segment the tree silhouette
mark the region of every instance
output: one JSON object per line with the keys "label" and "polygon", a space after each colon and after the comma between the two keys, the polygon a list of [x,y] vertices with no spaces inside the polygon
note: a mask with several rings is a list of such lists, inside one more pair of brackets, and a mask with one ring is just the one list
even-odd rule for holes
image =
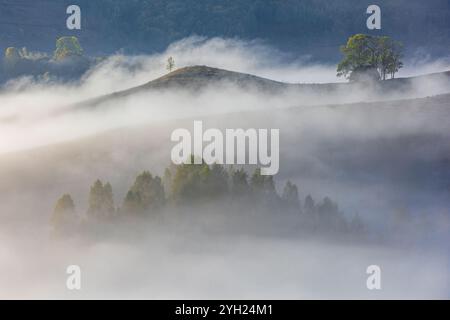
{"label": "tree silhouette", "polygon": [[218,164],[213,164],[210,168],[209,175],[206,179],[207,183],[207,192],[208,196],[214,198],[223,196],[228,194],[229,189],[228,186],[228,174],[222,165]]}
{"label": "tree silhouette", "polygon": [[275,185],[273,180],[273,176],[263,175],[261,175],[261,169],[257,167],[251,177],[250,182],[251,188],[254,193],[258,195],[260,195],[264,197],[271,196],[275,194],[276,194]]}
{"label": "tree silhouette", "polygon": [[66,232],[71,229],[77,224],[78,218],[75,211],[75,207],[74,202],[72,198],[69,194],[65,194],[59,199],[58,199],[55,205],[53,213],[51,220],[51,223],[53,227],[55,232],[59,233]]}
{"label": "tree silhouette", "polygon": [[103,184],[100,180],[96,180],[93,186],[91,187],[89,195],[89,199],[88,216],[95,218],[102,218],[109,217],[113,215],[115,211],[112,189],[110,183]]}
{"label": "tree silhouette", "polygon": [[161,178],[157,176],[153,177],[150,172],[146,171],[137,176],[133,185],[128,192],[124,201],[123,208],[124,211],[129,212],[141,213],[150,210],[158,210],[164,205],[165,199],[165,194]]}
{"label": "tree silhouette", "polygon": [[340,47],[344,56],[343,60],[338,64],[337,71],[337,76],[345,76],[351,81],[356,81],[370,79],[380,80],[379,79],[385,80],[388,73],[393,78],[395,74],[404,65],[400,60],[402,56],[402,44],[386,36],[379,37],[362,34],[356,34],[349,38],[345,46]]}
{"label": "tree silhouette", "polygon": [[58,61],[58,60],[62,60],[69,57],[78,57],[83,55],[83,50],[79,42],[77,37],[71,36],[69,37],[61,37],[57,39],[56,44],[56,49],[54,53],[54,59]]}
{"label": "tree silhouette", "polygon": [[175,66],[175,61],[172,56],[170,56],[167,61],[166,69],[170,72],[172,71]]}
{"label": "tree silhouette", "polygon": [[300,207],[300,203],[298,194],[298,190],[297,186],[289,181],[288,180],[283,190],[282,196],[281,197],[284,202],[289,209],[298,211]]}

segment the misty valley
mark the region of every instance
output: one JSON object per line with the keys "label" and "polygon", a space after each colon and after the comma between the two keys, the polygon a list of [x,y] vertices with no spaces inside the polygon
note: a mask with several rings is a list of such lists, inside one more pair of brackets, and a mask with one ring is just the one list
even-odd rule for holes
{"label": "misty valley", "polygon": [[[163,52],[132,55],[120,52],[106,56],[87,56],[76,36],[58,38],[53,56],[8,46],[3,60],[0,96],[0,137],[0,170],[0,297],[15,298],[110,299],[281,299],[342,298],[384,299],[409,298],[448,298],[450,227],[450,77],[448,60],[401,60],[399,43],[387,37],[358,34],[350,37],[342,49],[343,59],[338,65],[302,59],[284,61],[285,53],[264,43],[228,38],[187,37],[173,43]],[[65,269],[78,265],[82,275],[80,289],[67,290]],[[366,45],[383,52],[361,55],[365,60],[356,65],[354,51]],[[374,265],[381,275],[381,287],[370,288],[366,282]]]}

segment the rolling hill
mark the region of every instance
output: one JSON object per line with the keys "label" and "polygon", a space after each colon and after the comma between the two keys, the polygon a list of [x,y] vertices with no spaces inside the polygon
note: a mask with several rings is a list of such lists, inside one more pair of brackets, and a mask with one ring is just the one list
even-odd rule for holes
{"label": "rolling hill", "polygon": [[[427,84],[431,86],[438,84],[444,88],[443,90],[435,93],[439,94],[450,92],[450,71],[424,75],[414,77],[391,79],[374,83],[338,83],[316,84],[298,84],[284,83],[252,75],[205,66],[192,66],[178,69],[166,75],[139,86],[78,103],[74,106],[69,107],[66,111],[70,110],[96,107],[118,99],[129,97],[144,92],[150,92],[153,90],[168,90],[179,89],[197,92],[211,87],[218,84],[222,84],[233,85],[244,90],[255,90],[272,95],[281,95],[287,93],[306,93],[319,95],[336,93],[342,91],[348,94],[363,90],[370,86],[373,90],[374,94],[380,94],[386,97],[390,94],[415,90],[415,86]],[[396,96],[396,98],[404,99],[406,97]]]}

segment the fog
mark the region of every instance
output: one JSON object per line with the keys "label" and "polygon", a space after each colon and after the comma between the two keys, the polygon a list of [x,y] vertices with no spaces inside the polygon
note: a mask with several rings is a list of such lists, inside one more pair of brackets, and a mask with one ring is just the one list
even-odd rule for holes
{"label": "fog", "polygon": [[[145,91],[120,99],[111,100],[97,108],[83,112],[64,112],[62,116],[55,116],[74,104],[111,93],[142,85],[165,74],[165,61],[169,55],[175,57],[177,67],[204,65],[256,75],[277,81],[296,83],[330,83],[344,80],[336,77],[335,65],[320,65],[308,63],[308,57],[292,58],[257,41],[249,42],[230,39],[190,37],[173,44],[163,53],[150,56],[112,56],[87,72],[79,82],[62,84],[54,80],[40,81],[25,77],[9,81],[0,95],[0,134],[9,138],[0,140],[0,153],[22,150],[77,138],[120,127],[147,123],[153,121],[239,111],[274,109],[299,106],[349,103],[412,98],[448,93],[449,81],[447,76],[436,76],[432,78],[417,78],[400,90],[386,90],[362,84],[349,87],[336,85],[327,89],[311,86],[302,87],[301,89],[288,87],[283,94],[274,95],[267,91],[243,89],[238,85],[226,81],[194,93],[185,90],[173,91]],[[414,58],[403,73],[408,76],[450,70],[450,64],[447,60],[431,61],[425,57]]]}
{"label": "fog", "polygon": [[[217,239],[211,236],[184,237],[183,241],[169,233],[152,234],[135,242],[115,241],[99,241],[90,245],[74,242],[50,242],[45,238],[35,238],[39,245],[28,240],[17,242],[12,246],[2,240],[2,271],[0,278],[3,288],[0,295],[3,299],[20,298],[52,298],[75,299],[87,298],[160,299],[330,299],[342,298],[379,299],[448,298],[448,258],[433,251],[389,249],[385,247],[350,244],[322,243],[279,238],[238,237]],[[382,267],[382,291],[369,291],[366,287],[366,267],[375,263]],[[67,265],[78,264],[82,271],[82,287],[80,291],[68,291],[65,286]]]}
{"label": "fog", "polygon": [[[228,81],[213,83],[198,91],[180,88],[141,91],[92,106],[86,103],[80,108],[74,108],[76,103],[140,85],[165,74],[165,59],[173,55],[177,67],[203,65],[252,74],[278,81],[293,83],[318,83],[343,82],[335,76],[335,66],[311,64],[307,57],[294,58],[256,41],[249,42],[233,39],[207,39],[192,37],[170,45],[166,52],[149,56],[112,56],[91,70],[78,82],[65,84],[52,80],[45,82],[24,78],[8,82],[0,96],[0,298],[231,298],[235,299],[292,298],[448,298],[449,286],[449,151],[449,79],[445,76],[418,78],[396,89],[364,84],[348,86],[344,84],[318,89],[313,86],[286,89],[276,94],[251,85],[247,89]],[[337,202],[346,217],[361,214],[368,229],[365,237],[337,239],[330,235],[310,235],[306,232],[287,230],[256,216],[248,228],[227,225],[229,213],[219,201],[198,217],[198,208],[187,208],[182,216],[168,212],[160,219],[93,226],[94,232],[58,237],[52,234],[50,219],[56,200],[64,193],[72,194],[78,215],[85,216],[90,185],[97,179],[111,182],[116,206],[120,206],[136,175],[146,169],[161,177],[170,162],[170,133],[177,128],[192,128],[193,120],[203,120],[207,128],[280,128],[280,172],[274,177],[279,193],[288,179],[297,184],[301,201],[310,193],[317,202],[327,195]],[[422,56],[412,58],[400,75],[412,76],[449,70],[448,60],[432,61]],[[82,267],[82,291],[66,290],[66,267],[73,263]],[[382,268],[382,290],[368,290],[366,268],[374,263]],[[398,210],[406,210],[410,215],[394,233],[390,224]],[[284,213],[273,210],[274,216]]]}

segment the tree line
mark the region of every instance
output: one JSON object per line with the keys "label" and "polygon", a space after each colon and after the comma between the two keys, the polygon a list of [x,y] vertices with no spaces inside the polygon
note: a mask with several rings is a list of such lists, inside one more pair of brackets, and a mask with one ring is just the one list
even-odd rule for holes
{"label": "tree line", "polygon": [[[306,229],[316,230],[321,229],[329,231],[343,232],[362,233],[365,227],[360,217],[356,215],[351,219],[347,219],[345,215],[340,211],[337,204],[328,197],[319,202],[315,202],[311,195],[306,196],[304,200],[300,200],[297,186],[290,181],[286,182],[280,194],[277,192],[273,176],[261,175],[260,168],[256,168],[250,176],[243,168],[226,167],[219,164],[208,165],[203,163],[194,165],[188,164],[172,165],[166,169],[162,178],[145,171],[138,175],[126,194],[120,205],[116,207],[114,201],[113,189],[110,183],[96,180],[90,188],[85,220],[95,222],[110,221],[122,217],[151,217],[163,213],[165,209],[189,207],[194,208],[199,205],[216,202],[230,210],[236,210],[244,214],[250,211],[256,212],[262,216],[276,216],[280,221],[289,216],[294,217]],[[71,195],[65,194],[56,202],[51,220],[54,230],[61,231],[80,222],[80,216],[76,211],[75,204]]]}

